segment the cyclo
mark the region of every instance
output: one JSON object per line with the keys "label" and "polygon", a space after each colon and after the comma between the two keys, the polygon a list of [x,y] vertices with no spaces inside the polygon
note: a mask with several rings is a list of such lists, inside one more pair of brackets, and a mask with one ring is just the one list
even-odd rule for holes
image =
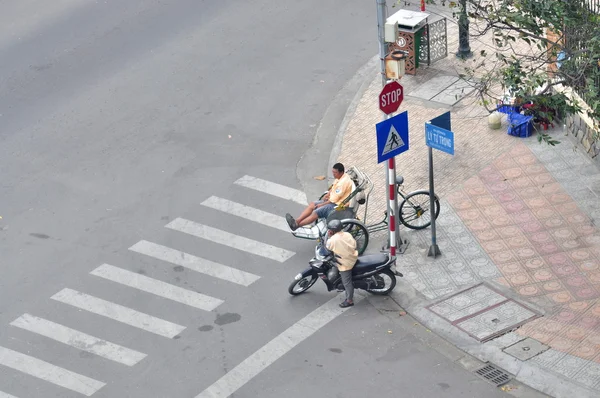
{"label": "cyclo", "polygon": [[[370,177],[354,166],[346,170],[353,183],[352,192],[327,218],[319,218],[314,225],[301,227],[291,232],[295,237],[312,240],[322,241],[327,233],[327,224],[330,220],[337,219],[341,221],[343,226],[343,231],[348,232],[353,235],[357,243],[357,250],[359,255],[363,254],[368,245],[370,233],[386,230],[388,226],[386,211],[382,220],[372,225],[366,224],[369,197],[374,187]],[[398,207],[399,221],[408,228],[418,230],[428,227],[431,223],[430,212],[430,200],[429,191],[421,190],[406,193],[402,188],[404,179],[401,175],[396,177],[396,188],[399,198],[403,198]],[[435,196],[435,213],[437,219],[440,209],[439,198]],[[359,206],[364,206],[362,222],[358,216]],[[326,191],[321,195],[320,199],[328,192]]]}

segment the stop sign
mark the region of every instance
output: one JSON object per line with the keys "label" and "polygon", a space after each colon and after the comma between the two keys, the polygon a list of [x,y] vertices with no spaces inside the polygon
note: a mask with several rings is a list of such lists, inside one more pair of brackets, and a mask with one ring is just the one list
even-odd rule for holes
{"label": "stop sign", "polygon": [[399,107],[403,100],[403,88],[398,82],[394,81],[385,85],[381,92],[379,96],[379,107],[385,114],[389,114],[395,112]]}

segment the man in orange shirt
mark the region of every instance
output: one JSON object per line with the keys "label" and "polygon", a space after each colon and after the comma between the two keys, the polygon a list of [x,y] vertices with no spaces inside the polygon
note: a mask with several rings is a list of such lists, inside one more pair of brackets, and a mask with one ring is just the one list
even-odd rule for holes
{"label": "man in orange shirt", "polygon": [[287,212],[286,219],[291,229],[295,230],[300,227],[310,224],[320,218],[325,218],[352,193],[352,180],[345,172],[344,166],[340,163],[336,163],[333,167],[332,172],[335,180],[330,190],[321,200],[313,202],[305,209],[296,220]]}

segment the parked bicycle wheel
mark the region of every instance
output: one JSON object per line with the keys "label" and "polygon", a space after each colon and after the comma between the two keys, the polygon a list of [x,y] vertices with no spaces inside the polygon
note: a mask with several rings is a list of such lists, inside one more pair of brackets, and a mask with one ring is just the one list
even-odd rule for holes
{"label": "parked bicycle wheel", "polygon": [[365,225],[360,222],[356,220],[351,220],[342,222],[343,228],[342,230],[349,233],[353,236],[357,243],[357,250],[359,255],[362,255],[366,249],[368,245],[369,239],[369,234],[367,229]]}
{"label": "parked bicycle wheel", "polygon": [[[430,203],[430,195],[428,191],[423,190],[413,192],[406,196],[406,197],[399,206],[399,221],[408,228],[418,230],[426,228],[431,224]],[[436,220],[439,215],[440,209],[439,199],[436,194],[435,201],[435,214]]]}

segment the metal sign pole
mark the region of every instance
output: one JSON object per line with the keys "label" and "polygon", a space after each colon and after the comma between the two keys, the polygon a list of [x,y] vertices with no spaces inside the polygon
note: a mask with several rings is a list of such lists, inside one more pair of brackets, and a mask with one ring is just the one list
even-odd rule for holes
{"label": "metal sign pole", "polygon": [[[397,208],[398,210],[397,198],[395,194],[395,178],[396,174],[394,158],[390,158],[385,171],[386,183],[388,187],[388,201],[386,201],[388,218],[389,232],[389,239],[390,254],[395,257],[398,244],[399,250],[401,254],[406,250],[407,242],[403,240],[397,227],[398,221]],[[380,71],[382,75],[382,87],[386,86],[387,82],[385,60],[387,53],[387,47],[385,41],[384,25],[387,18],[386,0],[376,0],[377,8],[377,12],[380,64]],[[383,120],[389,119],[390,115],[384,114]]]}
{"label": "metal sign pole", "polygon": [[[382,87],[386,87],[387,81],[385,70],[385,59],[387,52],[384,34],[384,25],[387,18],[386,1],[384,0],[376,0],[377,8],[378,36],[379,41],[380,69],[382,76]],[[390,254],[394,256],[396,255],[396,243],[390,231],[389,243],[390,249]],[[386,186],[389,186],[390,182],[390,162],[393,163],[393,159],[390,159],[385,170]],[[392,207],[390,206],[391,200],[386,201],[387,209],[387,213],[390,221],[389,226],[391,231],[392,225]],[[383,120],[387,120],[390,115],[384,114]]]}
{"label": "metal sign pole", "polygon": [[435,257],[441,253],[437,244],[436,239],[436,222],[434,182],[433,163],[433,152],[432,147],[428,147],[429,161],[429,182],[430,204],[431,222],[432,242],[428,252],[429,257]]}

